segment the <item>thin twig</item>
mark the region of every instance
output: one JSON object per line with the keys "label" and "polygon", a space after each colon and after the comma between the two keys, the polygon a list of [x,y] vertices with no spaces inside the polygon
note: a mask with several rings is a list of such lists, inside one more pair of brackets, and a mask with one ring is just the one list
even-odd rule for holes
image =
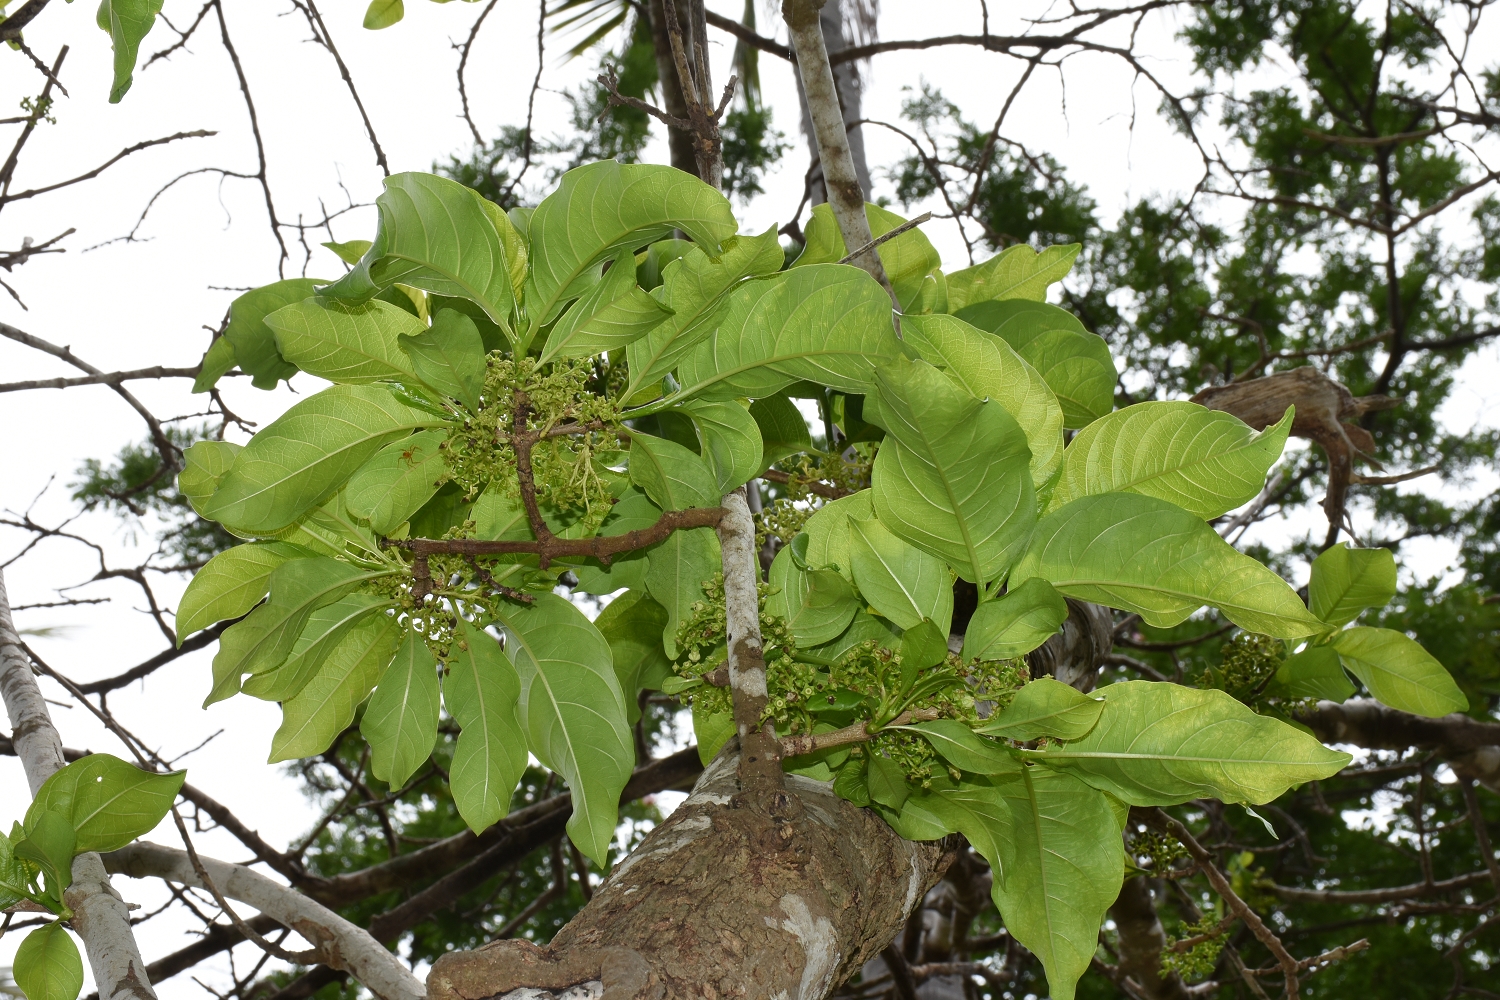
{"label": "thin twig", "polygon": [[932,212],[924,213],[879,236],[840,259],[837,263],[842,264],[849,264],[881,245],[932,219]]}

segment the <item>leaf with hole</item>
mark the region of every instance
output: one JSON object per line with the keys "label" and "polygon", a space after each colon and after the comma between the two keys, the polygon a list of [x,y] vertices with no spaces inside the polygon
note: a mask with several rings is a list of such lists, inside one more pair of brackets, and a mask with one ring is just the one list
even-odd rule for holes
{"label": "leaf with hole", "polygon": [[45,782],[26,813],[25,826],[30,831],[46,812],[55,812],[67,818],[73,832],[72,848],[75,853],[112,851],[121,848],[154,829],[170,809],[185,779],[186,772],[150,773],[109,754],[91,754],[61,768]]}

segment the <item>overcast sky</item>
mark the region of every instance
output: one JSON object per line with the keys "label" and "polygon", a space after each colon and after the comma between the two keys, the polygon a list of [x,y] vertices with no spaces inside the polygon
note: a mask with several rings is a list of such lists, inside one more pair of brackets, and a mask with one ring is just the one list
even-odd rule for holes
{"label": "overcast sky", "polygon": [[[82,174],[140,140],[206,128],[216,136],[181,140],[130,156],[90,182],[8,206],[0,217],[0,251],[75,228],[63,254],[40,257],[5,276],[29,309],[0,294],[0,320],[74,351],[103,370],[196,364],[236,289],[276,280],[279,261],[257,183],[207,172],[187,177],[158,198],[132,242],[123,242],[154,193],[175,176],[206,167],[254,174],[257,160],[244,102],[211,15],[185,50],[141,73],[122,105],[108,105],[110,42],[94,25],[93,3],[52,4],[25,34],[34,51],[50,62],[64,43],[72,46],[61,75],[71,94],[56,105],[57,124],[40,127],[21,158],[13,192]],[[314,219],[378,195],[381,175],[351,99],[328,53],[311,43],[303,16],[283,3],[226,3],[230,30],[256,103],[275,205],[282,220]],[[1110,56],[1078,56],[1065,73],[1041,72],[1011,112],[1006,135],[1053,154],[1099,203],[1106,220],[1142,195],[1186,191],[1200,178],[1200,161],[1190,145],[1157,118],[1158,94]],[[211,651],[182,658],[109,702],[125,722],[172,758],[223,732],[184,761],[194,782],[234,809],[275,845],[307,829],[316,812],[277,767],[263,764],[279,714],[276,707],[243,697],[201,711]],[[361,29],[362,2],[326,0],[325,16],[394,170],[423,170],[472,144],[459,112],[452,41],[466,37],[480,5],[410,2],[405,22],[376,34]],[[85,458],[106,458],[144,434],[140,420],[108,388],[0,394],[0,506],[53,525],[76,513],[66,487]],[[30,641],[49,662],[81,682],[114,674],[157,652],[164,645],[133,587],[109,580],[67,593],[111,601],[93,608],[18,611],[21,629],[66,628]],[[870,75],[866,116],[895,122],[905,90],[925,80],[941,88],[975,121],[991,122],[1019,72],[1008,60],[975,50],[949,48],[881,56]],[[523,122],[536,60],[536,4],[501,0],[488,20],[469,61],[468,86],[476,122],[486,135]],[[786,222],[800,198],[805,161],[789,65],[762,55],[763,91],[795,149],[765,181],[766,194],[739,210],[745,231]],[[87,582],[99,568],[97,556],[76,542],[47,541],[5,573],[13,605],[56,601],[57,589]],[[880,26],[884,39],[979,31],[978,2],[888,2]],[[1463,379],[1444,417],[1457,430],[1500,423],[1494,345]],[[566,128],[562,88],[585,86],[594,67],[585,59],[566,63],[549,53],[536,109],[540,133]],[[1173,86],[1185,86],[1191,69],[1171,40],[1177,24],[1165,16],[1145,23],[1139,37],[1150,67]],[[130,537],[105,515],[89,515],[69,529],[102,543],[110,566],[134,565],[149,551],[150,537]],[[0,340],[0,381],[76,374],[56,360]],[[80,708],[56,707],[54,716],[67,745],[128,755]],[[293,390],[262,392],[228,379],[228,402],[241,415],[265,423],[296,399]],[[160,417],[201,411],[185,380],[131,385]],[[883,129],[865,130],[877,195],[892,193],[879,167],[903,155],[906,141]],[[38,76],[18,52],[0,57],[0,91],[10,100],[38,91]],[[27,798],[19,764],[0,759],[0,823],[20,816]],[[148,960],[186,944],[187,924],[156,921],[140,929]],[[342,215],[332,233],[340,241],[372,236],[373,208]],[[954,267],[968,264],[951,223],[924,227]],[[165,897],[155,884],[118,879],[125,898],[152,907]],[[1432,545],[1414,554],[1424,576],[1444,569],[1452,551]],[[334,276],[342,268],[310,235],[312,277]],[[204,852],[239,861],[246,851],[226,836],[204,835]],[[163,998],[202,997],[202,989],[184,975],[160,986]],[[182,28],[197,14],[196,0],[167,0],[165,15]],[[992,32],[1019,32],[1024,26],[1007,11],[1023,5],[994,5]],[[715,80],[726,80],[731,44],[715,33]],[[184,580],[153,579],[163,601],[174,605]],[[0,561],[27,541],[20,533],[0,530]],[[155,53],[174,39],[160,23],[141,50]],[[302,273],[303,251],[291,235],[287,276]],[[8,963],[20,936],[0,940],[0,965]],[[737,0],[711,0],[712,8],[737,18]],[[316,392],[317,381],[299,375],[292,389]],[[665,144],[657,140],[646,158],[666,162]],[[762,32],[776,26],[773,10],[761,10]],[[0,141],[7,149],[16,126],[5,126]],[[154,839],[176,843],[165,826]]]}

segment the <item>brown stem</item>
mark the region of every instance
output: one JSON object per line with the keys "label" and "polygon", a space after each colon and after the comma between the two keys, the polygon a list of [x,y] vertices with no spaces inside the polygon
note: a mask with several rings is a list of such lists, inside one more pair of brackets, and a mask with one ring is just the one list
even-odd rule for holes
{"label": "brown stem", "polygon": [[[802,482],[802,488],[811,493],[832,500],[841,498],[851,494],[832,485],[816,481]],[[769,469],[762,474],[761,478],[784,485],[790,485],[791,477],[788,473],[773,469]]]}
{"label": "brown stem", "polygon": [[652,526],[617,535],[599,536],[587,539],[563,539],[549,533],[545,540],[525,541],[466,539],[421,539],[387,540],[384,545],[412,551],[423,565],[420,569],[414,563],[414,576],[418,576],[425,567],[425,559],[432,554],[457,554],[467,556],[490,556],[506,554],[536,554],[546,566],[551,560],[566,556],[593,557],[607,563],[614,555],[644,548],[663,540],[676,530],[718,526],[727,512],[721,507],[666,511]]}
{"label": "brown stem", "polygon": [[[819,734],[804,734],[782,738],[780,742],[781,757],[795,757],[838,746],[868,741],[879,735],[882,730],[869,731],[867,722],[860,721],[838,730]],[[887,725],[900,726],[915,722],[936,720],[940,715],[933,709],[916,709],[901,713]]]}

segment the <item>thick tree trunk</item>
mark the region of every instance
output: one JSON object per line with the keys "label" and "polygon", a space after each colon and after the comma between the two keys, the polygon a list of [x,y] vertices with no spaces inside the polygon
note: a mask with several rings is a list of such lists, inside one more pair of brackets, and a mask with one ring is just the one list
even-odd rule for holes
{"label": "thick tree trunk", "polygon": [[[845,61],[833,67],[833,77],[847,137],[847,141],[854,171],[863,191],[868,195],[871,189],[871,181],[861,127],[850,125],[862,118],[862,80],[856,61]],[[819,156],[819,149],[805,90],[799,74],[798,91],[801,108],[801,128],[808,145],[810,157],[817,165],[809,182],[811,203],[815,205],[827,202],[828,198]],[[826,51],[831,55],[848,47],[850,43],[845,27],[844,8],[840,0],[827,0],[819,14],[819,21]]]}
{"label": "thick tree trunk", "polygon": [[512,939],[439,959],[428,980],[429,1000],[470,1000],[509,995],[537,1000],[581,987],[569,997],[602,996],[607,998],[784,997],[790,1000],[820,1000],[896,937],[915,905],[941,876],[952,854],[943,844],[903,841],[875,814],[834,796],[829,785],[790,775],[770,811],[757,808],[740,793],[738,754],[726,749],[704,773],[690,797],[629,856],[617,865],[587,907],[545,948]]}
{"label": "thick tree trunk", "polygon": [[[676,118],[685,119],[688,115],[687,105],[671,47],[664,0],[650,0],[649,13],[663,109]],[[699,174],[692,135],[689,131],[668,126],[668,137],[671,165],[695,176]],[[691,36],[685,23],[680,25],[685,39]],[[684,6],[678,4],[677,11],[681,20]]]}

